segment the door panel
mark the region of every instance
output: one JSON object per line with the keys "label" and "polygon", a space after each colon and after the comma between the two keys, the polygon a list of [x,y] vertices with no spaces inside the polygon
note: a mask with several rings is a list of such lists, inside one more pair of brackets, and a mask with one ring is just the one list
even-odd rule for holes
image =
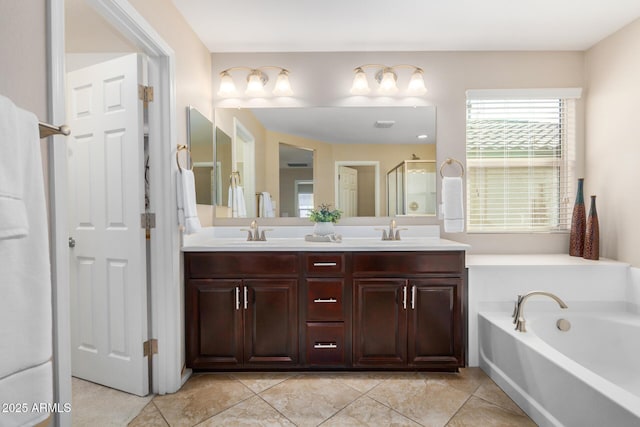
{"label": "door panel", "polygon": [[298,360],[297,301],[297,279],[272,279],[258,280],[244,280],[247,299],[247,308],[245,312],[245,363],[248,365],[278,362],[284,364],[296,364]]}
{"label": "door panel", "polygon": [[186,292],[185,311],[187,315],[186,323],[187,343],[187,366],[195,368],[211,367],[212,362],[227,367],[238,367],[242,366],[243,353],[242,349],[243,341],[242,312],[243,308],[241,303],[242,285],[241,280],[189,280],[186,285]]}
{"label": "door panel", "polygon": [[355,169],[343,166],[339,166],[339,207],[345,217],[352,217],[358,215],[358,183],[357,170]]}
{"label": "door panel", "polygon": [[408,281],[402,279],[363,279],[354,281],[355,291],[354,336],[354,366],[370,366],[401,365],[406,363],[407,311],[404,306],[404,290]]}
{"label": "door panel", "polygon": [[460,279],[434,279],[412,280],[409,284],[411,291],[411,306],[408,329],[409,363],[415,365],[426,363],[433,365],[439,363],[453,365],[461,361],[461,351],[455,344],[461,342],[461,312],[458,295],[460,287]]}
{"label": "door panel", "polygon": [[141,80],[141,58],[133,54],[68,73],[67,78],[68,118],[73,132],[68,141],[69,199],[69,231],[76,243],[70,254],[72,349],[72,374],[80,378],[139,395],[148,395],[148,360],[143,354],[143,343],[147,338],[146,252],[144,230],[140,228],[140,215],[144,210],[143,104],[138,99],[138,85]]}

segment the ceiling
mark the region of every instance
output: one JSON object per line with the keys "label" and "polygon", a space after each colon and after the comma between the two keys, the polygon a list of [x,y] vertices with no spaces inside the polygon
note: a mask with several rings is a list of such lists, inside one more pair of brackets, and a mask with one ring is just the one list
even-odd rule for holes
{"label": "ceiling", "polygon": [[[268,130],[330,143],[343,144],[416,144],[435,143],[436,132],[435,125],[435,107],[428,106],[420,107],[395,107],[326,107],[304,108],[256,108],[251,111],[262,124]],[[425,139],[419,139],[417,135],[426,135]],[[382,127],[376,127],[376,122],[381,122]],[[345,110],[350,111],[346,115]]]}
{"label": "ceiling", "polygon": [[172,0],[175,5],[211,52],[327,52],[350,51],[440,51],[471,50],[585,50],[640,16],[640,0],[365,0],[279,0],[272,2],[261,0]]}

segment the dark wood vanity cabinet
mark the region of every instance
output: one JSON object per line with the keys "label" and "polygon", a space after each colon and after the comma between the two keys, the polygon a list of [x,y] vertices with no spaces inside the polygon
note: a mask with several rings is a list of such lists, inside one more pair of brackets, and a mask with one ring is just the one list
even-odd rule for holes
{"label": "dark wood vanity cabinet", "polygon": [[303,287],[301,309],[301,338],[300,342],[305,344],[302,350],[303,363],[308,367],[341,368],[351,365],[351,288],[348,278],[349,253],[303,253]]}
{"label": "dark wood vanity cabinet", "polygon": [[298,366],[298,314],[297,310],[298,274],[297,253],[280,253],[276,255],[266,253],[248,254],[186,253],[185,257],[186,289],[185,309],[186,313],[186,352],[187,366],[198,369],[223,369],[293,367]]}
{"label": "dark wood vanity cabinet", "polygon": [[464,304],[464,251],[441,252],[230,252],[185,252],[186,321],[187,366],[196,369],[432,369],[452,370],[465,365]]}
{"label": "dark wood vanity cabinet", "polygon": [[409,253],[394,252],[390,253],[358,253],[353,255],[354,299],[354,326],[353,331],[354,367],[371,368],[405,368],[454,369],[465,365],[463,300],[464,290],[462,273],[464,269],[464,252]]}

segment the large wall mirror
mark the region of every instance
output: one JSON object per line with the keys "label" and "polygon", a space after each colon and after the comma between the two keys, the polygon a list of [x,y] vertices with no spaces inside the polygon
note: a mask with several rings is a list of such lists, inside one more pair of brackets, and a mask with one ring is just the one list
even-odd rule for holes
{"label": "large wall mirror", "polygon": [[213,124],[210,120],[194,107],[187,107],[188,139],[188,145],[191,152],[192,166],[194,175],[196,190],[196,203],[202,205],[213,205],[216,195],[216,186],[218,181],[215,176],[213,145],[214,140],[213,135]]}
{"label": "large wall mirror", "polygon": [[[322,203],[328,203],[344,211],[344,217],[412,215],[435,215],[436,109],[431,106],[421,107],[330,107],[294,108],[216,108],[214,121],[216,126],[216,181],[215,190],[216,218],[245,217],[306,217],[310,209]],[[412,165],[403,176],[410,176],[403,186],[398,183],[398,165]],[[391,191],[388,183],[390,174],[395,180]],[[234,207],[239,201],[243,204],[244,211]],[[244,200],[236,200],[239,193]]]}

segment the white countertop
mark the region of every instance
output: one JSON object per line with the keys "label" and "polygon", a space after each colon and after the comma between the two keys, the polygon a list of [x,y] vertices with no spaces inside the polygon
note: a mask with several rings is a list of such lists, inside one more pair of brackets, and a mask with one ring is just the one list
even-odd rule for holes
{"label": "white countertop", "polygon": [[466,256],[466,265],[469,267],[494,267],[499,266],[503,267],[510,266],[584,266],[584,265],[599,266],[607,265],[612,266],[624,266],[629,265],[626,263],[604,258],[597,260],[589,260],[578,257],[570,256],[567,254],[477,254]]}
{"label": "white countertop", "polygon": [[236,227],[217,227],[207,228],[193,235],[185,236],[182,252],[208,252],[233,251],[239,252],[262,251],[421,251],[464,250],[470,249],[470,245],[439,238],[439,227],[436,231],[430,226],[417,226],[401,231],[401,241],[384,241],[380,239],[381,232],[371,227],[350,226],[350,227],[337,227],[337,232],[343,236],[341,242],[311,242],[305,241],[304,236],[312,233],[312,227],[275,227],[270,231],[266,231],[267,241],[246,241],[246,232],[242,232]]}

